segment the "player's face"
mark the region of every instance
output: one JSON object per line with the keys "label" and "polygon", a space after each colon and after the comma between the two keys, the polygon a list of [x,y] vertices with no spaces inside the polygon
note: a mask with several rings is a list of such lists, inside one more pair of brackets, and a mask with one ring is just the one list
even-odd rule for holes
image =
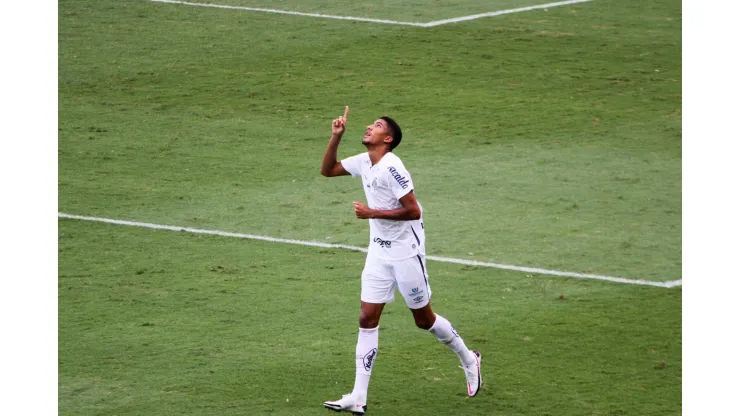
{"label": "player's face", "polygon": [[378,119],[366,128],[366,133],[362,140],[362,143],[367,146],[381,145],[387,141],[389,142],[391,139],[389,130],[386,121],[382,119]]}

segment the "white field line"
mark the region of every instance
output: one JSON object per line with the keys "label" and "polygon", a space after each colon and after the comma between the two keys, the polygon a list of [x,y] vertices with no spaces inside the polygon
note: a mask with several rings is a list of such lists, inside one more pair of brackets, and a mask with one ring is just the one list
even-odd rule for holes
{"label": "white field line", "polygon": [[[179,231],[202,234],[258,240],[315,247],[344,249],[354,251],[367,252],[366,248],[348,245],[296,240],[257,235],[237,233],[215,230],[198,229],[187,227],[155,224],[105,218],[74,215],[59,212],[57,217],[62,218],[100,222],[113,224],[174,231]],[[530,273],[599,280],[621,283],[669,288],[682,285],[682,280],[663,282],[657,282],[642,280],[637,280],[615,277],[543,269],[500,264],[462,259],[434,256],[426,256],[427,259],[436,261],[474,266],[496,268]]]}
{"label": "white field line", "polygon": [[367,18],[347,16],[328,15],[313,13],[305,13],[292,11],[272,9],[237,6],[223,5],[204,3],[195,3],[182,1],[168,0],[150,0],[155,2],[177,4],[192,6],[210,7],[215,8],[232,9],[263,12],[272,13],[313,17],[334,19],[367,22],[423,27],[424,23],[404,22],[390,20]]}
{"label": "white field line", "polygon": [[477,14],[423,23],[417,22],[410,22],[348,16],[329,15],[314,13],[307,13],[284,10],[238,6],[223,5],[207,3],[197,3],[174,0],[150,0],[155,2],[193,6],[253,11],[282,14],[324,18],[355,21],[380,23],[421,27],[430,27],[482,18],[502,15],[540,9],[544,9],[567,5],[592,1],[593,0],[569,0],[525,7]]}
{"label": "white field line", "polygon": [[591,0],[567,0],[558,2],[519,8],[506,10],[490,12],[442,20],[425,23],[423,27],[431,27],[464,21],[472,20],[485,17],[490,17],[533,10],[540,9],[544,9],[561,6],[586,2],[593,1]]}

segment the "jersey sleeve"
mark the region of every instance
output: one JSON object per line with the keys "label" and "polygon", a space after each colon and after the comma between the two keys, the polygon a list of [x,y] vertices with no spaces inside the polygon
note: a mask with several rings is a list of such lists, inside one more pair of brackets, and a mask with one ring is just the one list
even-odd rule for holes
{"label": "jersey sleeve", "polygon": [[414,189],[414,186],[410,174],[402,164],[397,165],[390,165],[387,167],[388,179],[388,184],[396,199],[400,199]]}
{"label": "jersey sleeve", "polygon": [[344,159],[340,162],[345,170],[350,173],[352,177],[356,177],[361,175],[361,170],[363,159],[363,154],[357,154],[359,155],[352,156]]}

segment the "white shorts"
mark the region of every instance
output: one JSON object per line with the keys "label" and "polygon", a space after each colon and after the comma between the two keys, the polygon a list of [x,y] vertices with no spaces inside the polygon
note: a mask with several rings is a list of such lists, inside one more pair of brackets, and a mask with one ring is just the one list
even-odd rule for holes
{"label": "white shorts", "polygon": [[365,265],[362,275],[361,301],[369,303],[389,303],[394,301],[394,293],[396,286],[404,298],[409,308],[418,309],[427,305],[432,294],[427,275],[425,257],[420,254],[410,258],[402,260],[385,260],[372,256],[367,256]]}

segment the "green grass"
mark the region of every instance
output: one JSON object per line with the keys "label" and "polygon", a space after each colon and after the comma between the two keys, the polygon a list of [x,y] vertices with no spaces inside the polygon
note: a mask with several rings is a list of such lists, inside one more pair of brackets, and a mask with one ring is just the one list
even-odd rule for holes
{"label": "green grass", "polygon": [[359,185],[350,181],[328,180],[317,174],[332,119],[348,104],[353,107],[341,156],[362,152],[359,140],[365,125],[386,112],[400,121],[407,137],[398,152],[412,173],[429,224],[431,253],[458,256],[473,252],[473,259],[654,280],[676,280],[681,270],[680,10],[669,1],[653,19],[631,3],[603,1],[428,29],[319,20],[310,18],[138,3],[62,3],[60,9],[60,210],[78,214],[92,214],[307,239],[365,245],[366,224],[353,220],[350,200],[363,198]]}
{"label": "green grass", "polygon": [[[324,415],[321,402],[350,391],[354,376],[353,358],[357,327],[359,276],[364,254],[163,231],[64,220],[60,222],[59,414],[80,415],[202,414],[245,415],[279,414]],[[389,305],[381,321],[380,350],[370,387],[370,410],[377,415],[435,414],[578,415],[680,414],[681,372],[681,291],[552,278],[429,262],[435,309],[452,321],[470,346],[484,353],[485,389],[476,399],[467,399],[463,375],[456,357],[432,336],[415,328],[411,315],[400,300]]]}
{"label": "green grass", "polygon": [[430,21],[446,19],[482,13],[492,12],[556,2],[544,0],[497,0],[493,1],[479,0],[453,1],[429,0],[403,1],[370,1],[360,2],[348,0],[333,1],[325,0],[216,0],[194,0],[189,3],[198,3],[273,9],[306,13],[314,13],[338,16],[346,16],[426,23]]}
{"label": "green grass", "polygon": [[[603,0],[430,28],[418,28],[144,2],[62,0],[59,5],[59,208],[61,212],[363,246],[367,243],[367,224],[354,218],[351,201],[364,199],[360,184],[348,178],[326,180],[317,173],[330,131],[330,121],[350,105],[349,125],[339,156],[361,153],[360,138],[365,126],[384,113],[397,119],[405,132],[397,152],[411,172],[424,210],[429,254],[535,267],[662,281],[681,279],[681,2],[674,1]],[[350,390],[362,255],[60,220],[59,261],[59,405],[61,414],[315,414],[321,402]],[[407,311],[397,302],[384,317],[380,356],[371,387],[373,414],[405,414],[482,414],[678,414],[681,410],[681,289],[646,288],[430,263],[436,308],[453,321],[467,340],[485,353],[487,390],[480,400],[466,400],[453,355],[414,328]],[[384,2],[380,14],[373,2],[234,2],[242,5],[403,20],[427,21],[531,4],[462,2],[449,9],[434,1]],[[405,395],[430,399],[408,401]]]}

